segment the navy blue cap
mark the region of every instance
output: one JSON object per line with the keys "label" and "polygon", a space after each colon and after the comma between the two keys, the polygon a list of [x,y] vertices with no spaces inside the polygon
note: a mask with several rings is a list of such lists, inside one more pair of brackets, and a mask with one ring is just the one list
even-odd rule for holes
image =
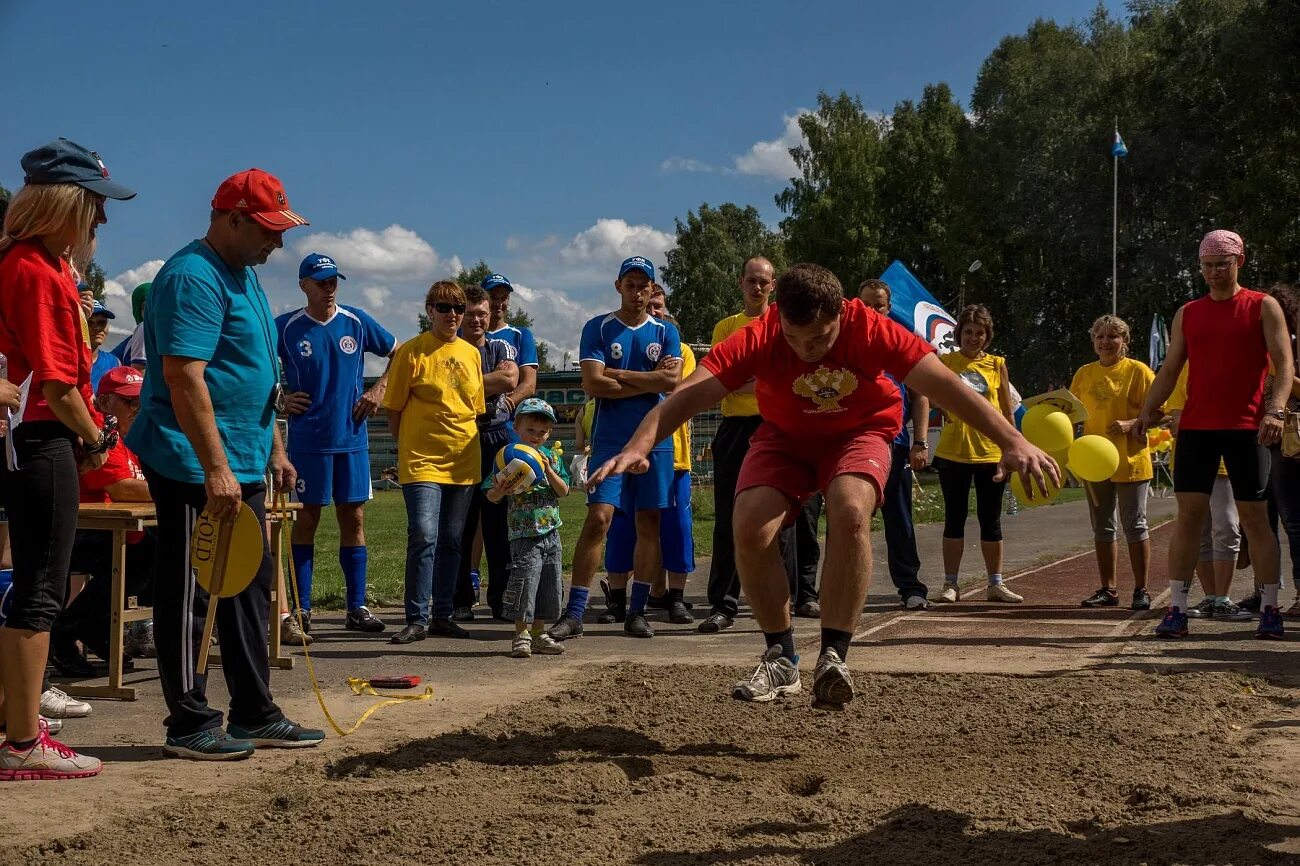
{"label": "navy blue cap", "polygon": [[127,200],[135,197],[136,192],[110,179],[109,172],[98,154],[66,139],[60,138],[26,153],[21,160],[21,166],[25,174],[24,183],[38,185],[70,183],[78,185],[94,193],[118,200]]}
{"label": "navy blue cap", "polygon": [[639,270],[648,275],[649,279],[653,282],[655,279],[655,273],[653,264],[647,259],[641,256],[634,256],[625,260],[620,267],[619,274],[620,279],[631,270]]}
{"label": "navy blue cap", "polygon": [[488,292],[497,287],[503,286],[513,292],[513,287],[509,280],[503,275],[498,273],[491,273],[481,283],[481,287],[484,291]]}
{"label": "navy blue cap", "polygon": [[300,279],[311,279],[317,281],[323,281],[335,277],[339,279],[347,279],[338,270],[335,262],[331,257],[318,253],[311,253],[300,263],[299,274]]}
{"label": "navy blue cap", "polygon": [[116,315],[99,300],[94,300],[91,316],[103,315],[110,319],[116,319]]}

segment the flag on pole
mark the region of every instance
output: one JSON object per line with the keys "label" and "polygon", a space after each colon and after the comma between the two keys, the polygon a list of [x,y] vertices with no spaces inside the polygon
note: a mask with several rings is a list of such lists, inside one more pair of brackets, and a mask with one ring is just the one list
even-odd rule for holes
{"label": "flag on pole", "polygon": [[1162,316],[1157,313],[1153,319],[1149,336],[1149,365],[1152,370],[1158,370],[1163,363],[1168,349],[1169,335],[1167,326]]}
{"label": "flag on pole", "polygon": [[938,302],[930,292],[902,262],[895,260],[879,278],[890,286],[891,302],[890,318],[927,341],[941,353],[947,353],[956,349],[956,321]]}
{"label": "flag on pole", "polygon": [[1128,150],[1117,128],[1114,135],[1114,139],[1111,150],[1114,157],[1121,158],[1128,156]]}

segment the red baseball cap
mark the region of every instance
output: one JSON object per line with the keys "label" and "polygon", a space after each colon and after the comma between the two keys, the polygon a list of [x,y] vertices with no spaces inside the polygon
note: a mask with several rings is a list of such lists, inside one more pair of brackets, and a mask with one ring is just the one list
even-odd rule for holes
{"label": "red baseball cap", "polygon": [[282,231],[298,226],[309,225],[308,221],[290,209],[282,184],[276,177],[260,169],[252,168],[227,178],[219,187],[212,201],[212,208],[219,210],[238,210],[246,213],[266,228],[276,231]]}
{"label": "red baseball cap", "polygon": [[143,374],[132,366],[120,366],[111,369],[102,376],[97,390],[99,395],[115,395],[130,398],[139,397],[144,379]]}

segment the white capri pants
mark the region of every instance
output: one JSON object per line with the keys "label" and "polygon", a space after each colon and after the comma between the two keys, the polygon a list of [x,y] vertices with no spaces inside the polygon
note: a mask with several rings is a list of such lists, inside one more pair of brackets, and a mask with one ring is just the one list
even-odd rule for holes
{"label": "white capri pants", "polygon": [[1114,482],[1108,481],[1087,483],[1089,510],[1096,543],[1114,543],[1117,538],[1117,512],[1126,540],[1130,544],[1139,543],[1149,538],[1146,505],[1150,481]]}

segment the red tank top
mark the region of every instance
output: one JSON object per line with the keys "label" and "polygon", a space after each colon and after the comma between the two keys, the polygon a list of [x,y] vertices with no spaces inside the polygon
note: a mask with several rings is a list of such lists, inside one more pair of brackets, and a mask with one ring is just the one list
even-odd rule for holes
{"label": "red tank top", "polygon": [[1188,399],[1180,421],[1180,429],[1211,430],[1257,429],[1264,405],[1264,387],[1269,358],[1262,329],[1262,293],[1242,288],[1230,299],[1217,302],[1209,294],[1182,307],[1182,326],[1187,349],[1188,377]]}

